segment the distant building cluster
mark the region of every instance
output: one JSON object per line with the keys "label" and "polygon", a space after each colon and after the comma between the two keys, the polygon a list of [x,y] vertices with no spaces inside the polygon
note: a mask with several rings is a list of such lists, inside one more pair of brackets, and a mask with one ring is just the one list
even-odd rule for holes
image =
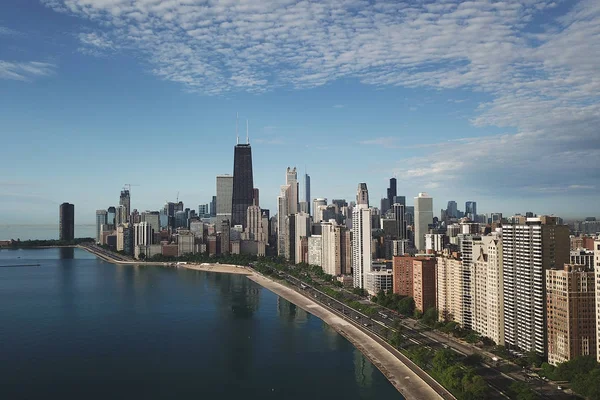
{"label": "distant building cluster", "polygon": [[[440,321],[452,321],[518,353],[534,352],[547,356],[550,363],[555,365],[581,355],[593,355],[600,358],[600,223],[593,218],[567,225],[558,217],[528,213],[506,217],[501,213],[479,214],[476,201],[467,201],[462,212],[455,201],[449,201],[438,217],[434,215],[433,198],[425,192],[418,193],[409,206],[406,196],[398,195],[397,178],[391,178],[385,195],[377,208],[371,204],[367,183],[358,183],[354,200],[311,197],[311,177],[305,172],[301,186],[296,167],[287,167],[277,198],[276,216],[260,206],[259,189],[254,187],[251,145],[248,139],[241,145],[238,140],[234,148],[233,174],[216,175],[216,194],[209,202],[198,206],[197,210],[185,207],[182,201],[168,202],[159,210],[139,212],[131,207],[131,187],[126,185],[120,193],[119,205],[96,211],[96,242],[136,258],[150,258],[156,255],[175,256],[200,253],[209,255],[240,254],[279,256],[291,263],[317,266],[345,286],[364,289],[371,296],[383,291],[414,298],[416,312],[424,313],[433,308],[437,310]],[[66,240],[73,240],[74,205],[65,203],[60,206],[60,238]]]}

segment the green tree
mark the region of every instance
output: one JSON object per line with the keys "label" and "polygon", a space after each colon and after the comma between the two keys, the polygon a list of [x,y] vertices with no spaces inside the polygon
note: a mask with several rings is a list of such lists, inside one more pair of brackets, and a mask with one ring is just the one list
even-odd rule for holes
{"label": "green tree", "polygon": [[411,316],[414,314],[415,304],[414,299],[411,297],[404,297],[398,304],[398,311],[399,313],[407,316]]}
{"label": "green tree", "polygon": [[436,351],[432,362],[434,371],[441,375],[441,374],[456,362],[456,353],[449,349],[443,349]]}
{"label": "green tree", "polygon": [[430,326],[434,326],[434,325],[438,320],[438,313],[437,309],[433,308],[428,308],[424,313],[422,318],[422,322],[427,325]]}
{"label": "green tree", "polygon": [[416,364],[422,368],[425,369],[430,362],[432,358],[432,354],[431,350],[423,346],[419,346],[412,349],[409,353],[409,358]]}
{"label": "green tree", "polygon": [[465,337],[465,341],[472,344],[478,343],[481,339],[481,337],[478,333],[471,331]]}
{"label": "green tree", "polygon": [[527,384],[521,381],[516,381],[511,384],[510,389],[512,393],[511,398],[518,400],[537,400],[538,396],[533,391]]}

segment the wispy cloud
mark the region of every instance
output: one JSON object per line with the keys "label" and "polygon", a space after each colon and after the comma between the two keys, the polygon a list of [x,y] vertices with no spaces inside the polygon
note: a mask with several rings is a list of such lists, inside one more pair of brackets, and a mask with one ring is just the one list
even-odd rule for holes
{"label": "wispy cloud", "polygon": [[0,35],[18,35],[22,34],[20,32],[7,27],[0,26]]}
{"label": "wispy cloud", "polygon": [[337,104],[332,107],[336,109],[341,109],[345,107],[345,105],[341,104]]}
{"label": "wispy cloud", "polygon": [[277,137],[263,138],[265,137],[261,137],[253,139],[253,142],[260,144],[273,145],[282,145],[286,143],[284,142],[283,138]]}
{"label": "wispy cloud", "polygon": [[104,56],[113,51],[116,50],[117,46],[108,36],[106,33],[91,32],[89,33],[81,33],[77,36],[81,44],[81,45],[78,49],[80,53],[96,56]]}
{"label": "wispy cloud", "polygon": [[359,144],[366,145],[376,145],[383,146],[389,148],[394,147],[396,146],[398,142],[398,138],[390,136],[385,136],[387,137],[376,137],[376,138],[359,141]]}
{"label": "wispy cloud", "polygon": [[31,81],[36,78],[52,75],[55,71],[56,65],[50,63],[33,61],[27,62],[12,62],[0,60],[0,79],[7,79],[25,81]]}
{"label": "wispy cloud", "polygon": [[[474,138],[466,142],[449,143],[441,149],[410,160],[411,166],[399,166],[399,170],[416,179],[428,179],[441,185],[475,182],[492,190],[560,178],[565,182],[580,182],[580,176],[587,176],[589,186],[600,187],[597,162],[600,150],[600,98],[600,1],[580,0],[559,18],[543,17],[544,24],[531,33],[528,25],[544,12],[557,4],[555,0],[425,2],[403,1],[329,0],[312,2],[288,0],[234,2],[230,1],[80,0],[42,0],[48,7],[93,21],[102,30],[101,39],[85,37],[87,47],[100,49],[125,48],[137,51],[148,61],[152,72],[159,77],[183,85],[187,90],[204,94],[221,94],[234,91],[260,92],[284,86],[303,89],[324,85],[339,79],[352,78],[376,87],[401,86],[410,88],[457,89],[485,93],[491,100],[477,109],[470,123],[479,127],[506,127],[518,133]],[[362,144],[397,146],[393,137],[366,140]],[[438,167],[450,168],[447,180],[432,180],[433,174],[445,172]],[[509,178],[507,173],[494,174],[499,168],[516,173],[516,179]]]}

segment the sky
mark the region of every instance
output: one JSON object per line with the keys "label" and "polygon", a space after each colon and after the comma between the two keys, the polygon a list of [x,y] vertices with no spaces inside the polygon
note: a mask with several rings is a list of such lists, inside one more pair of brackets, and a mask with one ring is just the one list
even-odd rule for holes
{"label": "sky", "polygon": [[246,119],[253,152],[254,183],[260,190],[261,206],[276,214],[276,200],[288,166],[297,166],[301,183],[305,172],[311,174],[311,197],[355,199],[358,182],[367,182],[372,205],[378,206],[391,176],[398,178],[398,195],[406,195],[409,206],[420,191],[433,196],[435,215],[452,199],[464,210],[464,201],[477,201],[479,213],[503,212],[508,215],[530,211],[572,218],[600,215],[600,2],[596,0],[406,1],[323,0],[319,1],[203,0],[7,0],[0,2],[0,224],[57,223],[59,203],[75,203],[76,224],[95,223],[95,210],[118,204],[119,193],[125,184],[131,184],[132,208],[156,210],[178,197],[190,209],[209,202],[216,191],[215,175],[232,172],[237,112],[240,119],[240,136],[245,140]]}

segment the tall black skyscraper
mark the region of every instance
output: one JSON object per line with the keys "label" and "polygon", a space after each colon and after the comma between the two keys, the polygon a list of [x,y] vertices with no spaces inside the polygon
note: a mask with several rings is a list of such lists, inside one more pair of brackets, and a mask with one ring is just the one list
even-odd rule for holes
{"label": "tall black skyscraper", "polygon": [[311,206],[310,187],[310,176],[307,174],[305,174],[305,200],[307,204],[307,209],[309,215],[311,212]]}
{"label": "tall black skyscraper", "polygon": [[390,181],[390,185],[387,191],[387,196],[389,207],[391,207],[394,203],[394,197],[397,196],[397,182],[396,178],[391,178]]}
{"label": "tall black skyscraper", "polygon": [[232,202],[232,226],[241,225],[246,229],[247,221],[247,208],[253,204],[254,192],[251,148],[247,133],[247,140],[246,144],[239,144],[239,140],[234,149],[233,193]]}
{"label": "tall black skyscraper", "polygon": [[126,189],[121,190],[119,205],[120,205],[124,206],[126,210],[125,212],[125,216],[126,220],[121,222],[129,222],[131,210],[130,206],[131,202],[130,197],[130,191]]}
{"label": "tall black skyscraper", "polygon": [[66,241],[72,241],[74,238],[74,205],[69,203],[62,203],[59,208],[59,239]]}

